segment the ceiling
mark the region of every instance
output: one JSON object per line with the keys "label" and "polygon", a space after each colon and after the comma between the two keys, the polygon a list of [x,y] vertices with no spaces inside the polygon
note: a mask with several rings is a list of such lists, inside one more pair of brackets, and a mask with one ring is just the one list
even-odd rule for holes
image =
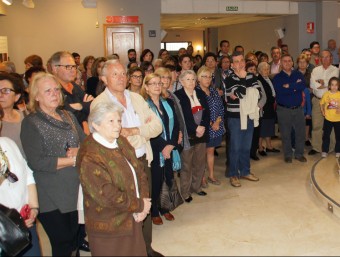
{"label": "ceiling", "polygon": [[283,15],[270,15],[248,14],[213,14],[161,14],[161,28],[165,30],[169,30],[173,29],[180,30],[204,30],[205,28],[209,28],[225,26],[258,21],[263,20],[270,19],[278,17]]}

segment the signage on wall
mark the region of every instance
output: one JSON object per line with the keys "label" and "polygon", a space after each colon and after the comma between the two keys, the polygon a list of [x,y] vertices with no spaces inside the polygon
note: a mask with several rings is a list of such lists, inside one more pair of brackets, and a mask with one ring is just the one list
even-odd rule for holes
{"label": "signage on wall", "polygon": [[238,6],[226,6],[226,11],[229,12],[238,12]]}
{"label": "signage on wall", "polygon": [[116,23],[120,24],[129,23],[138,23],[139,21],[139,16],[106,16],[106,23]]}
{"label": "signage on wall", "polygon": [[307,22],[307,33],[313,34],[314,32],[314,22]]}

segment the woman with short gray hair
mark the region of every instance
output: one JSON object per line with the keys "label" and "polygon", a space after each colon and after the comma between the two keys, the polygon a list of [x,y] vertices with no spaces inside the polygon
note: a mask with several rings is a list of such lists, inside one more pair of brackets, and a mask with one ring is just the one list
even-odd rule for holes
{"label": "woman with short gray hair", "polygon": [[120,137],[121,125],[122,108],[114,103],[97,103],[91,111],[88,120],[90,130],[92,134],[87,137],[80,148],[78,156],[78,169],[84,197],[84,202],[85,224],[87,231],[92,256],[147,256],[146,249],[142,231],[142,222],[150,211],[151,203],[147,178],[143,168],[143,164],[136,157],[134,148],[130,144],[125,137]]}
{"label": "woman with short gray hair", "polygon": [[[275,91],[271,80],[269,77],[270,69],[270,65],[266,62],[261,62],[258,66],[258,70],[259,74],[258,77],[258,82],[263,86],[264,92],[266,96],[266,102],[262,109],[262,116],[260,119],[260,133],[258,153],[262,156],[266,156],[268,152],[272,152],[276,153],[281,151],[272,147],[271,141],[271,137],[275,135],[275,122],[276,116],[275,103],[276,101],[275,96]],[[266,145],[266,149],[262,144],[265,139]]]}
{"label": "woman with short gray hair", "polygon": [[206,143],[209,138],[209,126],[210,118],[209,109],[205,94],[202,90],[196,87],[196,83],[197,77],[194,71],[190,70],[185,70],[180,74],[179,79],[183,87],[175,92],[175,94],[179,100],[182,108],[185,124],[189,139],[190,147],[189,149],[184,149],[181,154],[182,164],[180,183],[181,193],[186,202],[190,203],[193,199],[191,195],[193,193],[204,197],[207,193],[201,190],[201,183],[206,165],[206,158],[202,158],[202,154],[206,152]]}

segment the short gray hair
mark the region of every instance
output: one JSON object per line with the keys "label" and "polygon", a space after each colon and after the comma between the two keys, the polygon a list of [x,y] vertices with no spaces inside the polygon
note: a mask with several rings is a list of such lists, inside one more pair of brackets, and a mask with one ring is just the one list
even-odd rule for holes
{"label": "short gray hair", "polygon": [[104,118],[106,114],[111,113],[118,113],[120,116],[121,117],[123,112],[123,108],[122,108],[116,104],[112,103],[108,103],[102,102],[95,105],[93,109],[92,108],[88,117],[88,123],[91,134],[92,133],[96,132],[96,131],[92,124],[94,123],[98,125],[100,125]]}
{"label": "short gray hair", "polygon": [[[119,60],[117,59],[110,59],[112,60],[107,60],[104,64],[102,68],[101,73],[102,76],[106,76],[108,67],[112,65],[114,65],[121,64]],[[125,68],[123,64],[122,66]]]}
{"label": "short gray hair", "polygon": [[259,73],[261,73],[263,69],[263,68],[271,66],[266,62],[260,62],[257,69]]}
{"label": "short gray hair", "polygon": [[190,75],[194,75],[195,79],[197,79],[197,77],[196,73],[192,70],[186,70],[182,72],[181,73],[179,76],[179,80],[181,81],[183,80],[185,76]]}

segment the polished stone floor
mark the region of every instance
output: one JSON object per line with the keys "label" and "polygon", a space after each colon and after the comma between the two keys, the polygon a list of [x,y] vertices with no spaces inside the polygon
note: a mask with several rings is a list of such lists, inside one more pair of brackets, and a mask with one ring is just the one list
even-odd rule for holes
{"label": "polished stone floor", "polygon": [[[328,211],[311,182],[311,171],[315,163],[320,159],[319,155],[310,156],[306,155],[308,162],[303,164],[295,160],[290,164],[284,163],[282,153],[277,154],[271,153],[257,161],[251,161],[251,170],[260,178],[260,182],[254,182],[242,180],[241,188],[235,188],[230,185],[228,179],[224,177],[225,167],[225,147],[218,148],[219,155],[216,159],[216,176],[223,183],[219,186],[211,185],[205,190],[209,195],[203,196],[193,195],[193,201],[182,205],[172,212],[177,220],[170,222],[163,219],[164,225],[153,227],[153,248],[167,256],[270,256],[340,256],[340,218]],[[330,171],[333,175],[329,176],[327,170],[335,167],[335,157],[330,155],[327,159],[321,160],[319,170],[325,172],[324,176],[320,172],[317,176],[319,183],[327,183],[323,187],[329,187],[329,183],[333,183],[334,189],[332,189],[335,199],[340,199],[339,177],[336,171]],[[46,257],[51,254],[48,239],[40,228],[43,253]],[[280,140],[274,140],[274,147],[280,148]],[[89,256],[89,253],[81,252],[81,256]],[[322,182],[323,176],[327,178],[329,182]],[[306,154],[310,148],[306,148]]]}

